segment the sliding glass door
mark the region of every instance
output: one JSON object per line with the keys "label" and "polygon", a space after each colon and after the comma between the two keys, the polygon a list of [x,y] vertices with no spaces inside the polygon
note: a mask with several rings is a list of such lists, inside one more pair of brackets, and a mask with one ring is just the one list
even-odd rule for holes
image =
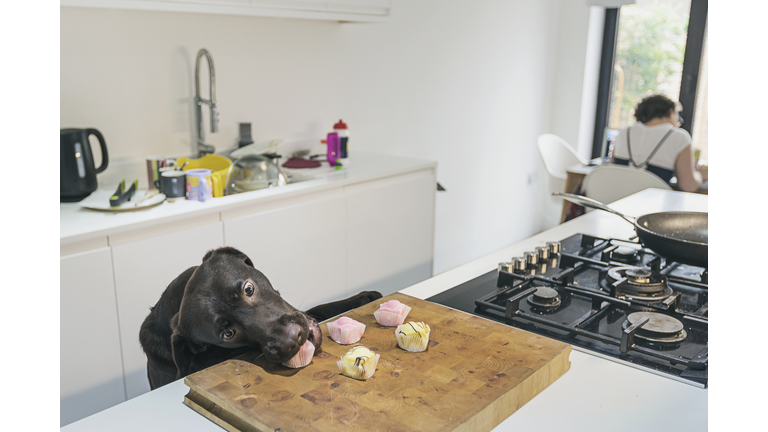
{"label": "sliding glass door", "polygon": [[634,108],[645,97],[652,94],[661,93],[676,101],[680,101],[681,115],[684,119],[683,127],[694,135],[694,146],[700,149],[703,157],[707,154],[706,132],[706,127],[694,126],[700,123],[706,124],[706,62],[701,62],[705,43],[707,0],[637,0],[635,4],[623,6],[619,9],[608,9],[606,14],[600,87],[592,157],[606,156],[609,145],[621,129],[635,123]]}

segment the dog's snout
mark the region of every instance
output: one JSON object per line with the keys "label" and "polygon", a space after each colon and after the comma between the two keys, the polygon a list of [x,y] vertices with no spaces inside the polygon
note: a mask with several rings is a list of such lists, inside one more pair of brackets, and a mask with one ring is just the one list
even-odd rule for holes
{"label": "dog's snout", "polygon": [[302,344],[307,340],[308,334],[307,328],[295,322],[290,322],[285,327],[282,337],[276,338],[269,342],[266,348],[268,354],[276,359],[285,360],[294,356],[299,350]]}
{"label": "dog's snout", "polygon": [[301,338],[303,334],[303,329],[298,324],[294,323],[290,323],[288,326],[288,340],[298,342]]}

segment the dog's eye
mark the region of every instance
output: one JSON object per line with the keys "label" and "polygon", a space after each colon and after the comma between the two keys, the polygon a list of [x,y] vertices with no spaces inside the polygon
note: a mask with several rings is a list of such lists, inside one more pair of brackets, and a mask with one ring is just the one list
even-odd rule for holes
{"label": "dog's eye", "polygon": [[228,340],[232,338],[234,336],[235,332],[236,331],[229,329],[227,329],[223,331],[222,337],[223,339]]}
{"label": "dog's eye", "polygon": [[252,283],[250,282],[246,282],[244,285],[243,289],[246,295],[248,296],[252,296],[254,293],[254,287]]}

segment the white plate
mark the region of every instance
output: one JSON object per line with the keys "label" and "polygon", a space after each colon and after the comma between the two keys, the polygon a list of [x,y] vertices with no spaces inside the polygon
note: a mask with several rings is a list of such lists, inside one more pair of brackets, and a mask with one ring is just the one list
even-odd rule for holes
{"label": "white plate", "polygon": [[237,149],[231,152],[230,155],[231,158],[237,158],[248,155],[259,155],[276,150],[276,148],[285,140],[281,139],[272,139],[274,140],[260,142],[251,144]]}
{"label": "white plate", "polygon": [[124,203],[120,207],[114,208],[110,207],[109,198],[115,193],[111,191],[99,189],[91,194],[85,199],[79,203],[81,207],[96,210],[115,212],[123,212],[141,210],[156,206],[162,203],[166,198],[165,194],[160,193],[149,198],[137,205],[136,203],[149,191],[145,190],[138,190],[130,200]]}

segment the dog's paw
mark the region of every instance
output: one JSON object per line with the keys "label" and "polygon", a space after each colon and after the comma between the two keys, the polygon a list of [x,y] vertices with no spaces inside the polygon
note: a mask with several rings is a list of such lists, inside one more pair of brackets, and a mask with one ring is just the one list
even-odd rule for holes
{"label": "dog's paw", "polygon": [[361,305],[366,304],[371,302],[382,298],[383,296],[382,294],[376,291],[364,291],[358,294],[358,299]]}

